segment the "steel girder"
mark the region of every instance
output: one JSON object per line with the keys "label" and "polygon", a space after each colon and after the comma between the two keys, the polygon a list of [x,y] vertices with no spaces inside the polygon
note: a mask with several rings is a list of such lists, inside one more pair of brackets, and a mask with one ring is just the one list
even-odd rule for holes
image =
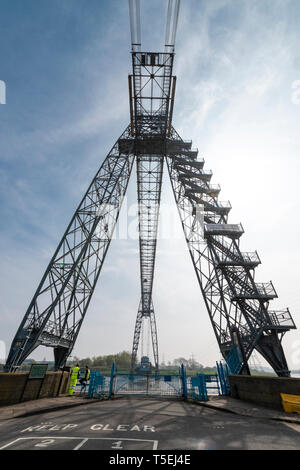
{"label": "steel girder", "polygon": [[202,293],[221,352],[225,358],[238,336],[243,356],[242,372],[249,373],[248,360],[254,349],[260,352],[279,375],[288,376],[289,372],[281,343],[283,335],[295,325],[288,309],[276,312],[269,309],[269,302],[277,296],[272,283],[259,284],[254,281],[254,272],[260,261],[257,252],[245,253],[240,250],[239,240],[244,231],[240,224],[228,224],[228,216],[231,206],[229,202],[218,201],[220,186],[210,184],[212,173],[203,169],[204,160],[197,160],[198,151],[191,149],[191,141],[183,141],[172,126],[172,119],[176,80],[172,73],[174,57],[174,47],[165,46],[172,52],[157,53],[140,51],[140,44],[133,44],[132,57],[133,74],[129,76],[130,124],[104,161],[74,215],[42,279],[13,341],[6,365],[5,371],[15,370],[38,345],[53,346],[56,368],[62,367],[72,350],[87,310],[109,246],[129,180],[134,158],[137,162],[137,176],[139,211],[141,295],[134,335],[131,367],[135,366],[143,319],[150,319],[155,368],[159,364],[156,324],[152,299],[158,220],[164,159],[166,158],[171,183],[191,257]]}
{"label": "steel girder", "polygon": [[141,301],[139,306],[134,335],[132,354],[132,369],[135,366],[140,337],[141,323],[145,318],[150,318],[151,332],[155,367],[158,371],[159,363],[157,333],[155,317],[152,299],[153,282],[157,240],[159,210],[161,197],[161,191],[163,171],[163,163],[164,157],[161,155],[137,155],[137,187],[138,199],[139,233],[140,263],[141,295]]}
{"label": "steel girder", "polygon": [[140,262],[141,282],[141,291],[142,295],[141,302],[143,314],[149,316],[151,307],[155,259],[157,242],[158,222],[159,211],[161,196],[161,192],[163,169],[163,156],[148,155],[150,156],[137,156],[137,179],[138,201],[139,229]]}
{"label": "steel girder", "polygon": [[[134,50],[132,53],[132,69],[133,89],[130,93],[130,99],[133,103],[133,115],[131,116],[132,126],[132,130],[136,137],[142,139],[146,136],[150,137],[165,136],[169,125],[171,84],[172,80],[172,73],[174,58],[174,53],[164,52],[165,53],[143,52]],[[149,153],[155,154],[152,149]]]}
{"label": "steel girder", "polygon": [[129,78],[129,90],[131,117],[131,131],[135,139],[135,153],[137,161],[137,186],[139,221],[140,272],[141,276],[141,300],[139,305],[134,334],[131,365],[132,371],[135,366],[143,322],[149,319],[150,323],[155,368],[158,372],[159,362],[157,332],[152,296],[159,212],[163,171],[163,164],[166,153],[166,136],[171,124],[171,114],[173,100],[170,99],[174,56],[173,52],[156,53],[150,52],[140,52],[140,44],[133,44],[132,59],[132,74]]}
{"label": "steel girder", "polygon": [[[54,347],[55,367],[58,368],[64,365],[73,348],[97,282],[112,236],[119,214],[130,176],[134,160],[133,141],[130,136],[130,127],[128,127],[114,146],[102,164],[76,211],[46,270],[13,341],[5,367],[5,371],[14,371],[38,345]],[[119,143],[126,139],[126,145]]]}
{"label": "steel girder", "polygon": [[149,315],[145,316],[142,309],[142,302],[141,300],[139,307],[135,326],[133,344],[131,364],[131,370],[133,371],[137,364],[136,359],[137,361],[137,354],[142,330],[143,322],[147,318],[149,318],[150,322],[151,335],[153,352],[155,367],[156,371],[158,371],[159,363],[158,341],[157,338],[157,330],[155,317],[153,304],[151,300],[151,305]]}
{"label": "steel girder", "polygon": [[[239,238],[243,232],[241,225],[230,225],[227,221],[231,206],[229,202],[223,203],[218,201],[219,187],[209,184],[211,174],[203,170],[204,160],[197,161],[194,154],[189,156],[184,151],[169,153],[167,157],[168,169],[174,194],[191,257],[202,293],[221,352],[224,359],[234,343],[234,332],[238,330],[243,357],[242,373],[249,373],[248,361],[254,348],[261,353],[279,376],[290,376],[281,342],[283,335],[295,325],[288,310],[277,312],[269,312],[269,301],[277,296],[272,283],[258,284],[254,282],[254,271],[260,260],[256,252],[244,254],[239,248]],[[173,128],[172,138],[178,141],[179,137]]]}

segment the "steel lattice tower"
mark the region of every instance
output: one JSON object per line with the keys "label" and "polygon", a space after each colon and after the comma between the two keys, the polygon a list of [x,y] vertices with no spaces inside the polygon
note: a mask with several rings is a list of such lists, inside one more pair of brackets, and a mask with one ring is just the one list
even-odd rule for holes
{"label": "steel lattice tower", "polygon": [[167,167],[186,240],[203,297],[221,353],[225,359],[234,344],[239,344],[242,355],[240,373],[249,373],[248,361],[254,349],[263,356],[279,376],[290,376],[282,345],[282,338],[287,331],[296,327],[288,309],[277,311],[269,309],[269,302],[277,296],[272,282],[262,284],[254,282],[255,268],[261,263],[257,252],[241,252],[240,239],[244,232],[242,225],[227,223],[231,204],[219,200],[220,186],[211,184],[212,172],[204,169],[204,160],[198,158],[198,150],[192,149],[192,142],[183,140],[172,126],[176,79],[173,75],[174,48],[180,2],[169,0],[164,52],[141,52],[139,0],[129,0],[132,38],[132,73],[129,78],[130,124],[108,154],[79,205],[46,270],[13,341],[5,367],[5,371],[14,371],[39,344],[54,348],[55,368],[58,369],[64,365],[73,348],[86,313],[106,256],[135,161],[137,172],[137,194],[139,206],[139,232],[141,295],[135,327],[132,354],[132,369],[135,365],[143,321],[147,319],[150,323],[155,367],[158,371],[159,362],[157,332],[152,296],[159,211],[164,161]]}

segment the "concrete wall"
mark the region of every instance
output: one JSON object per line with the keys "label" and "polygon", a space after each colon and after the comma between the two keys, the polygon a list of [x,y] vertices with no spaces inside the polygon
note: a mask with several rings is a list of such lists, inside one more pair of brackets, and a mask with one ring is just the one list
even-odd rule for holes
{"label": "concrete wall", "polygon": [[69,380],[69,372],[65,371],[66,372],[52,372],[46,373],[44,380],[42,379],[31,379],[27,380],[29,374],[28,372],[20,373],[0,373],[0,406],[10,405],[24,401],[33,400],[39,398],[56,397],[59,389],[59,394],[63,394],[67,393]]}
{"label": "concrete wall", "polygon": [[283,411],[282,403],[280,393],[283,393],[296,395],[300,395],[300,378],[273,377],[261,376],[229,375],[229,380],[231,391],[231,395],[236,398],[237,398],[271,408],[277,409]]}

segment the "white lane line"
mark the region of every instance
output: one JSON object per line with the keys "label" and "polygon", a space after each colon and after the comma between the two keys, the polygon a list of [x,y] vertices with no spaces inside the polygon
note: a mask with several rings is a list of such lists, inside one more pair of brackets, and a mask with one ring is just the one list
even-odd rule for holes
{"label": "white lane line", "polygon": [[120,441],[129,441],[142,442],[146,442],[153,443],[153,449],[151,450],[157,450],[158,446],[158,441],[156,440],[135,439],[131,438],[101,438],[103,437],[99,438],[94,437],[86,439],[89,440],[101,440]]}
{"label": "white lane line", "polygon": [[158,441],[156,440],[157,441],[153,441],[153,449],[151,450],[157,450],[158,446]]}
{"label": "white lane line", "polygon": [[0,447],[0,450],[2,450],[12,445],[18,441],[22,439],[23,438],[19,438],[9,443],[2,447]]}
{"label": "white lane line", "polygon": [[[118,438],[99,438],[93,437],[89,438],[81,437],[66,437],[68,436],[63,437],[59,436],[44,437],[38,436],[40,437],[25,437],[19,438],[9,443],[2,447],[0,447],[0,451],[14,444],[19,441],[26,440],[33,440],[56,439],[77,440],[81,440],[81,441],[73,450],[77,450],[81,447],[89,440],[107,440],[114,441],[121,440]],[[146,442],[153,443],[153,449],[151,450],[157,450],[158,446],[158,441],[156,440],[132,439],[134,438],[124,438],[120,439],[123,441]]]}
{"label": "white lane line", "polygon": [[10,446],[19,441],[26,440],[34,440],[57,439],[73,439],[77,440],[86,439],[82,437],[56,437],[50,436],[52,437],[25,437],[19,438],[9,443],[2,447],[0,447],[0,450],[2,450]]}
{"label": "white lane line", "polygon": [[84,439],[72,450],[77,450],[81,448],[88,440],[88,438]]}

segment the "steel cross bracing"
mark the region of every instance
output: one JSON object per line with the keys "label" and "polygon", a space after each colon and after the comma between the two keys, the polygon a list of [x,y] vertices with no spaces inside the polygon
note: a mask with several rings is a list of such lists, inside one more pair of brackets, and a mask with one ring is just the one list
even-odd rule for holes
{"label": "steel cross bracing", "polygon": [[119,140],[126,139],[127,147],[123,144],[121,150],[118,141],[104,161],[82,200],[71,221],[42,279],[13,341],[5,369],[8,371],[15,370],[37,346],[42,345],[54,347],[56,369],[63,365],[72,350],[88,307],[108,249],[127,187],[134,160],[133,151],[133,141],[130,136],[129,126]]}
{"label": "steel cross bracing", "polygon": [[[174,57],[174,53],[164,52],[144,52],[133,50],[132,55],[132,64],[133,74],[129,76],[129,89],[131,116],[132,133],[138,138],[144,139],[146,135],[149,138],[155,139],[159,136],[162,138],[166,135],[168,123],[171,97],[172,72]],[[155,149],[151,148],[151,153],[155,153]]]}
{"label": "steel cross bracing", "polygon": [[139,219],[140,270],[141,282],[141,299],[136,324],[134,336],[132,356],[132,369],[135,366],[140,337],[141,321],[149,316],[150,320],[155,366],[157,370],[159,365],[158,348],[155,318],[152,297],[153,282],[156,250],[158,225],[158,218],[161,195],[161,191],[163,168],[163,156],[148,155],[150,156],[137,156],[137,177],[138,197]]}
{"label": "steel cross bracing", "polygon": [[[183,141],[172,127],[171,137],[165,139],[166,158],[171,182],[188,246],[202,293],[220,349],[224,357],[234,343],[233,332],[238,331],[244,355],[244,369],[254,348],[261,353],[279,375],[289,376],[288,369],[281,343],[282,338],[286,331],[296,327],[288,310],[274,311],[269,309],[269,301],[277,296],[272,283],[260,284],[254,282],[254,270],[261,262],[256,252],[241,252],[238,241],[243,233],[242,225],[228,224],[228,214],[231,208],[231,203],[218,201],[220,186],[209,184],[213,173],[204,169],[204,160],[197,158],[197,150],[192,150],[190,141]],[[89,303],[105,257],[128,183],[136,150],[136,139],[131,138],[129,126],[102,165],[77,210],[47,269],[13,342],[5,370],[13,370],[40,344],[51,346],[55,349],[56,368],[64,364],[73,347]],[[152,298],[152,292],[158,213],[158,205],[160,198],[162,171],[162,156],[137,158],[139,198],[142,210],[140,210],[141,282],[142,297],[138,312],[134,337],[133,353],[137,351],[143,317],[150,317],[152,339],[155,362],[158,361],[157,333]]]}
{"label": "steel cross bracing", "polygon": [[134,333],[133,346],[131,368],[131,370],[134,370],[136,366],[137,353],[141,337],[143,322],[147,317],[150,322],[151,335],[152,341],[153,354],[155,366],[156,371],[158,371],[159,361],[159,357],[157,335],[157,330],[153,304],[151,299],[150,310],[149,315],[145,315],[142,306],[142,300],[140,303],[137,316]]}
{"label": "steel cross bracing", "polygon": [[139,213],[140,274],[141,278],[141,299],[136,322],[133,343],[131,368],[135,367],[141,332],[142,322],[149,318],[150,322],[155,369],[158,370],[159,362],[157,331],[152,296],[158,225],[158,219],[161,196],[161,190],[163,171],[163,163],[166,152],[166,137],[168,125],[173,59],[173,53],[146,53],[133,51],[132,56],[133,69],[132,82],[129,78],[129,84],[133,83],[133,91],[129,93],[133,101],[131,108],[134,112],[131,118],[132,133],[135,138],[135,151],[137,162],[137,190]]}
{"label": "steel cross bracing", "polygon": [[[129,77],[129,89],[131,124],[131,133],[135,140],[135,154],[137,162],[137,192],[139,212],[139,235],[141,290],[141,299],[137,316],[134,334],[131,365],[132,371],[136,364],[137,355],[141,334],[143,321],[150,319],[150,324],[155,368],[158,372],[159,362],[157,331],[152,296],[160,201],[164,159],[166,155],[166,135],[170,131],[174,98],[176,78],[172,76],[174,56],[173,47],[166,47],[166,52],[141,52],[139,40],[132,44],[132,67],[133,73]],[[135,30],[139,31],[139,20],[137,12],[137,26]],[[141,36],[137,32],[137,38]]]}
{"label": "steel cross bracing", "polygon": [[[171,104],[170,96],[172,75],[173,53],[145,53],[133,52],[133,84],[134,120],[118,140],[98,172],[75,214],[48,267],[19,328],[12,345],[6,365],[6,370],[15,370],[38,345],[54,347],[55,367],[58,368],[65,363],[72,350],[93,293],[110,242],[130,176],[134,159],[137,160],[140,235],[141,299],[143,317],[150,317],[153,351],[156,370],[158,366],[158,346],[154,311],[151,297],[154,271],[158,218],[162,177],[163,160],[166,153],[165,146],[169,112]],[[133,345],[133,358],[136,351]]]}
{"label": "steel cross bracing", "polygon": [[255,282],[255,268],[261,263],[257,252],[243,252],[240,248],[240,238],[244,232],[242,225],[227,223],[231,203],[219,201],[220,185],[211,184],[212,172],[204,169],[204,159],[197,159],[198,151],[192,148],[192,141],[183,141],[172,126],[176,79],[173,75],[174,48],[180,1],[169,0],[165,52],[141,52],[139,1],[129,0],[132,40],[132,73],[129,77],[130,123],[102,164],[75,213],[41,281],[14,339],[5,368],[6,372],[15,370],[38,345],[53,346],[56,370],[64,365],[73,348],[97,282],[113,233],[135,159],[137,166],[137,194],[139,205],[139,230],[141,294],[134,334],[132,354],[132,369],[135,365],[143,323],[146,319],[150,325],[155,366],[157,371],[159,363],[157,332],[152,297],[160,200],[164,160],[167,161],[168,170],[183,229],[204,301],[222,354],[225,359],[233,345],[239,343],[242,355],[241,373],[249,373],[248,361],[255,348],[267,360],[279,376],[288,376],[289,372],[282,345],[283,334],[296,326],[288,309],[278,311],[270,310],[269,304],[277,295],[271,282],[263,284]]}
{"label": "steel cross bracing", "polygon": [[[240,250],[239,240],[244,231],[240,224],[228,224],[228,216],[231,206],[229,202],[219,202],[218,197],[221,187],[210,184],[212,173],[203,169],[204,160],[196,160],[196,152],[188,153],[184,151],[176,154],[169,153],[167,157],[168,169],[185,236],[202,293],[221,352],[225,358],[234,343],[234,333],[238,332],[243,358],[241,372],[248,372],[248,360],[254,349],[260,352],[279,376],[288,376],[289,372],[281,342],[284,334],[295,325],[288,309],[279,311],[269,311],[269,302],[277,296],[272,283],[259,284],[254,281],[254,272],[260,261],[257,252],[244,253]],[[179,139],[178,135],[173,128],[173,139]]]}

